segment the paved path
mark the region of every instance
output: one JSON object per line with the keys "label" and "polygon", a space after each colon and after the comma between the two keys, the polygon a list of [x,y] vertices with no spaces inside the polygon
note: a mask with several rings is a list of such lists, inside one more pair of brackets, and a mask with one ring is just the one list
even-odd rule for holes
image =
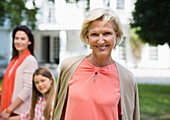
{"label": "paved path", "polygon": [[136,77],[137,83],[141,83],[146,84],[144,83],[151,84],[165,84],[170,85],[170,69],[148,69],[150,68],[146,69],[147,68],[143,69],[137,68],[135,69],[134,67],[133,69],[129,69],[134,75]]}

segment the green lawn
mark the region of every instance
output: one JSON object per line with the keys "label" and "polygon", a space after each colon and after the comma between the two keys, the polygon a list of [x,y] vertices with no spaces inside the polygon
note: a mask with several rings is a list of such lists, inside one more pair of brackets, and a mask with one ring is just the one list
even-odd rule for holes
{"label": "green lawn", "polygon": [[139,94],[140,106],[141,116],[141,120],[170,120],[170,86],[162,85],[149,85],[143,84],[145,85],[140,84],[139,86],[138,84]]}
{"label": "green lawn", "polygon": [[[138,86],[139,94],[140,108],[141,120],[170,120],[170,86],[166,85],[153,85],[143,84],[139,84]],[[1,85],[2,81],[0,78],[0,87]],[[1,91],[1,87],[0,89]]]}

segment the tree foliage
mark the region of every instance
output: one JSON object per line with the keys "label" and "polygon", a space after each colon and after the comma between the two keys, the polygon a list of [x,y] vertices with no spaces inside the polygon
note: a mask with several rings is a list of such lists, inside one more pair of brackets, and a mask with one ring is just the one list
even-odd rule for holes
{"label": "tree foliage", "polygon": [[132,28],[134,29],[130,29],[130,43],[132,50],[132,52],[134,56],[136,59],[136,60],[140,60],[141,59],[141,55],[142,49],[144,45],[144,44],[137,34],[136,33],[137,28]]}
{"label": "tree foliage", "polygon": [[35,29],[36,25],[36,15],[38,11],[38,9],[35,4],[35,1],[33,0],[32,3],[33,7],[32,9],[28,9],[26,6],[26,4],[27,0],[1,0],[0,3],[0,8],[2,8],[0,12],[0,26],[10,26],[8,27],[13,28],[19,25],[26,25],[33,29]]}
{"label": "tree foliage", "polygon": [[5,20],[5,13],[4,15],[5,11],[5,6],[4,8],[5,4],[5,0],[1,0],[0,3],[0,9],[1,7],[0,14],[0,26],[3,25],[3,24]]}
{"label": "tree foliage", "polygon": [[170,47],[170,22],[170,0],[137,0],[135,4],[135,9],[133,13],[132,12],[133,18],[133,19],[131,23],[131,27],[134,28],[138,28],[136,32],[143,41],[153,45],[162,45],[166,43],[168,43]]}

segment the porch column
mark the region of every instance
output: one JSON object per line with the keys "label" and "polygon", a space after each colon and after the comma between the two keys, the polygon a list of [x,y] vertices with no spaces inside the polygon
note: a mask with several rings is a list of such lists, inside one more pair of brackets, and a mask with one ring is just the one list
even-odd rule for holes
{"label": "porch column", "polygon": [[59,57],[60,61],[61,63],[62,61],[67,55],[67,35],[65,30],[61,30],[59,34],[60,42],[60,59]]}

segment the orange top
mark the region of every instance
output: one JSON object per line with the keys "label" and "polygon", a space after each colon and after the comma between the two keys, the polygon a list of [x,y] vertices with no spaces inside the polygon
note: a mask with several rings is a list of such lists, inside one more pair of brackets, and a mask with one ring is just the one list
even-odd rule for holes
{"label": "orange top", "polygon": [[120,100],[120,87],[118,74],[115,63],[112,64],[104,67],[98,68],[100,67],[96,67],[92,64],[91,64],[87,58],[85,58],[78,67],[74,73],[70,81],[69,80],[68,99],[66,111],[65,120],[118,120],[118,104]]}
{"label": "orange top", "polygon": [[[20,66],[27,56],[31,55],[30,51],[29,50],[28,48],[27,50],[22,53],[19,57],[17,56],[13,59],[12,59],[7,68],[5,74],[3,78],[2,86],[1,97],[1,112],[5,110],[8,106],[10,106],[12,98],[14,88],[15,80],[15,75],[18,67]],[[12,69],[12,71],[10,70]],[[10,72],[11,71],[11,74]]]}

